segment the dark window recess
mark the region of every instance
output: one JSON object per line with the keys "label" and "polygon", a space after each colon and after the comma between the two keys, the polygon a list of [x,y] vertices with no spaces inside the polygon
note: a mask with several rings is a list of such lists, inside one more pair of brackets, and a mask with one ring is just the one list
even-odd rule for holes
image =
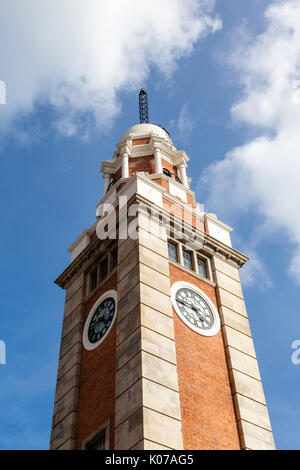
{"label": "dark window recess", "polygon": [[118,253],[117,249],[116,249],[112,251],[111,256],[111,270],[112,270],[117,266],[118,260]]}
{"label": "dark window recess", "polygon": [[97,286],[98,281],[98,277],[97,268],[91,272],[90,279],[90,290],[93,291]]}
{"label": "dark window recess", "polygon": [[107,191],[109,191],[111,187],[115,184],[115,181],[113,180],[111,180],[108,186]]}
{"label": "dark window recess", "polygon": [[185,250],[183,250],[183,258],[184,266],[188,269],[192,270],[192,257],[191,253]]}
{"label": "dark window recess", "polygon": [[98,437],[89,444],[87,445],[86,449],[89,450],[105,450],[105,443],[106,439],[105,432],[104,430]]}
{"label": "dark window recess", "polygon": [[178,262],[177,247],[176,245],[170,242],[168,242],[168,253],[169,259],[173,261]]}
{"label": "dark window recess", "polygon": [[207,272],[206,265],[205,261],[199,258],[197,260],[198,267],[198,271],[199,275],[200,275],[207,278]]}
{"label": "dark window recess", "polygon": [[105,260],[101,262],[100,267],[100,274],[101,280],[105,279],[107,277],[108,271],[108,259],[106,258]]}
{"label": "dark window recess", "polygon": [[177,174],[173,173],[169,170],[165,168],[163,168],[163,174],[164,174],[169,177],[175,180],[180,183],[181,183],[181,181],[179,177],[178,178]]}
{"label": "dark window recess", "polygon": [[164,168],[163,170],[163,174],[164,174],[169,177],[172,177],[172,174],[168,169]]}

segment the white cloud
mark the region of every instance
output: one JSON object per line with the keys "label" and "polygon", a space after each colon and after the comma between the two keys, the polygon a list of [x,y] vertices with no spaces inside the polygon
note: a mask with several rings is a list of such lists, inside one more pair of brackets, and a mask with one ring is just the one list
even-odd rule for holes
{"label": "white cloud", "polygon": [[258,286],[262,290],[264,290],[272,285],[272,282],[266,268],[264,262],[255,250],[255,249],[249,247],[248,243],[244,248],[243,252],[244,251],[250,259],[240,270],[240,275],[241,281],[243,286],[248,287]]}
{"label": "white cloud", "polygon": [[240,271],[240,276],[241,282],[243,286],[248,287],[258,286],[262,290],[271,287],[272,283],[265,267],[261,259],[257,257],[255,253],[251,252],[247,248],[247,255],[250,256],[250,260],[244,266]]}
{"label": "white cloud", "polygon": [[295,248],[293,258],[290,265],[290,272],[299,284],[300,282],[300,108],[300,4],[299,0],[274,1],[265,12],[267,24],[264,33],[254,38],[242,36],[239,50],[232,54],[230,61],[239,73],[243,90],[243,96],[232,108],[232,116],[237,123],[245,123],[257,132],[257,137],[243,146],[234,149],[226,155],[225,159],[206,169],[202,177],[201,184],[207,186],[209,193],[209,203],[223,213],[255,210],[265,223],[282,234],[287,235]]}
{"label": "white cloud", "polygon": [[188,109],[187,105],[184,105],[181,109],[177,122],[177,127],[179,131],[179,132],[183,137],[186,136],[190,135],[194,127],[194,122]]}
{"label": "white cloud", "polygon": [[168,128],[172,130],[172,134],[176,139],[176,136],[184,141],[192,132],[195,124],[193,119],[189,111],[187,104],[184,104],[181,109],[177,118],[169,120]]}
{"label": "white cloud", "polygon": [[22,0],[2,1],[0,21],[0,77],[7,85],[7,105],[1,107],[0,128],[2,132],[9,131],[18,118],[25,119],[34,109],[37,104],[51,104],[55,112],[55,125],[61,133],[67,136],[87,131],[81,129],[83,118],[86,124],[95,125],[100,129],[108,127],[120,111],[119,92],[125,90],[133,90],[145,83],[152,67],[156,67],[166,78],[171,75],[179,58],[192,52],[199,39],[221,28],[221,22],[213,13],[215,0],[153,0],[147,3],[136,0],[115,0],[110,2],[106,0]]}

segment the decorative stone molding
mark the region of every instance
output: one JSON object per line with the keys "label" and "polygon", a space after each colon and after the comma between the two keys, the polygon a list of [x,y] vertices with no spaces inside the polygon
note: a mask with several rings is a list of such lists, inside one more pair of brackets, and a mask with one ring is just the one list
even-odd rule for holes
{"label": "decorative stone molding", "polygon": [[75,430],[77,414],[79,385],[80,361],[82,342],[83,302],[85,293],[84,273],[73,278],[72,282],[67,289],[60,351],[54,409],[53,414],[50,449],[55,450],[66,449],[71,450],[75,449]]}
{"label": "decorative stone molding", "polygon": [[179,177],[183,185],[187,188],[189,188],[186,172],[186,164],[184,163],[182,163],[177,166],[179,173]]}
{"label": "decorative stone molding", "polygon": [[140,449],[183,449],[175,347],[170,291],[166,237],[157,237],[147,231],[148,223],[142,210],[138,213],[139,231],[139,238],[135,240],[119,240],[119,257],[118,280],[119,310],[117,321],[117,364],[116,387],[115,441],[117,450]]}
{"label": "decorative stone molding", "polygon": [[128,154],[124,153],[121,158],[122,158],[122,178],[128,178],[129,176],[129,165],[128,158],[129,160]]}
{"label": "decorative stone molding", "polygon": [[163,173],[161,157],[160,150],[158,146],[155,146],[155,152],[154,150],[155,160],[155,173],[157,174],[161,174]]}
{"label": "decorative stone molding", "polygon": [[111,175],[109,173],[105,173],[103,174],[104,184],[104,189],[103,194],[105,195],[108,189],[110,181]]}
{"label": "decorative stone molding", "polygon": [[245,305],[239,279],[238,269],[214,255],[213,260],[213,269],[216,282],[218,305],[221,318],[223,336],[233,398],[238,426],[240,440],[242,449],[261,450],[274,450],[275,446],[259,371]]}
{"label": "decorative stone molding", "polygon": [[[225,260],[229,265],[231,264],[236,268],[241,267],[248,259],[248,257],[229,246],[214,238],[208,234],[194,228],[186,222],[184,227],[186,234],[190,230],[191,235],[196,234],[198,238],[203,240],[202,247],[203,252],[210,256],[215,255],[221,259]],[[66,284],[82,269],[86,269],[91,258],[94,252],[100,249],[100,246],[104,248],[113,242],[113,240],[99,240],[97,237],[91,240],[91,235],[96,231],[96,223],[88,232],[91,241],[89,243],[71,263],[61,275],[55,281],[60,287],[65,288]],[[162,218],[166,217],[170,219],[175,231],[177,226],[181,234],[183,229],[183,223],[181,219],[171,214],[162,207],[159,206],[140,195],[135,193],[132,188],[132,194],[128,201],[128,207],[134,202],[139,202],[147,209],[153,209],[157,216]],[[149,179],[140,175],[136,175],[129,180],[132,186],[139,178],[140,182]],[[161,191],[165,194],[165,189],[153,182],[153,187]],[[121,191],[125,194],[128,187],[124,186]],[[187,207],[187,210],[191,210],[191,213],[197,214],[199,213]],[[116,198],[113,204],[116,208],[118,203]],[[176,202],[180,205],[180,200]]]}
{"label": "decorative stone molding", "polygon": [[84,230],[81,234],[68,249],[68,250],[71,255],[71,262],[87,247],[90,241],[89,232],[88,230]]}
{"label": "decorative stone molding", "polygon": [[208,234],[219,240],[225,244],[226,244],[232,247],[231,242],[230,234],[233,230],[231,227],[219,220],[217,216],[214,214],[206,214],[205,217],[205,227]]}
{"label": "decorative stone molding", "polygon": [[[129,158],[134,158],[143,157],[147,155],[155,155],[156,150],[159,150],[160,156],[170,163],[176,166],[183,164],[186,165],[189,160],[189,158],[183,150],[177,150],[167,135],[165,131],[158,126],[152,125],[147,126],[141,125],[143,130],[141,133],[135,126],[123,135],[120,141],[117,145],[117,151],[114,152],[112,160],[102,161],[101,172],[112,174],[118,171],[122,164],[122,155],[127,154]],[[134,138],[139,139],[150,138],[149,143],[136,146],[131,145]],[[162,169],[159,164],[159,157],[157,157],[156,174],[162,174]],[[188,189],[188,181],[186,181],[186,186]]]}

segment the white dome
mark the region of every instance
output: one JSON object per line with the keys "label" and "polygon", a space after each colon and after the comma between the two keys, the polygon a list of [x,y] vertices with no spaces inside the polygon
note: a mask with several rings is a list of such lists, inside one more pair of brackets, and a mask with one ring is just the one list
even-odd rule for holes
{"label": "white dome", "polygon": [[135,135],[133,137],[144,136],[152,133],[157,135],[171,142],[171,140],[167,132],[159,126],[157,125],[145,123],[143,124],[138,124],[131,127],[122,135],[121,140],[121,141],[125,140],[130,137],[128,136],[131,134]]}

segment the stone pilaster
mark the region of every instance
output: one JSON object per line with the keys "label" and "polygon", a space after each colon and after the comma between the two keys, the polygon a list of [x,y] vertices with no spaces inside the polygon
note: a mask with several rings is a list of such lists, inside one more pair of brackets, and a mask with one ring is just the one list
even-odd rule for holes
{"label": "stone pilaster", "polygon": [[59,361],[57,379],[52,425],[50,449],[57,450],[70,450],[75,449],[75,429],[77,413],[80,364],[82,337],[83,305],[84,287],[84,274],[79,274],[72,282],[66,290],[66,296]]}
{"label": "stone pilaster", "polygon": [[214,274],[217,285],[217,295],[223,335],[231,385],[242,449],[261,450],[271,450],[275,448],[269,417],[255,352],[239,277],[238,269],[226,261],[216,256],[213,259]]}
{"label": "stone pilaster", "polygon": [[169,268],[166,235],[148,226],[147,217],[141,211],[138,216],[139,231],[137,240],[128,239],[119,241],[118,294],[117,345],[116,358],[117,362],[116,385],[115,440],[115,448],[120,450],[131,449],[183,449],[174,334],[170,292]]}

